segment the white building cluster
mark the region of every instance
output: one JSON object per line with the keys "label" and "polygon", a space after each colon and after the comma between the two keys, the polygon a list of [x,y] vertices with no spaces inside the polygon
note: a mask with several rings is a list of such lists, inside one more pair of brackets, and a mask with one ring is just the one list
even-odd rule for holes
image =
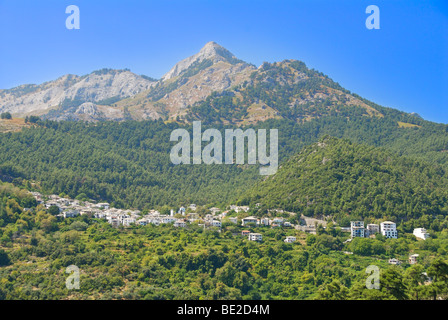
{"label": "white building cluster", "polygon": [[360,237],[366,238],[374,235],[381,232],[381,234],[387,238],[397,238],[398,235],[395,223],[389,221],[385,221],[380,224],[380,227],[376,224],[369,224],[365,227],[363,221],[351,221],[350,231],[351,233],[351,238]]}
{"label": "white building cluster", "polygon": [[244,206],[230,205],[230,210],[234,210],[236,213],[243,212],[248,212],[250,208],[248,207],[250,206]]}
{"label": "white building cluster", "polygon": [[252,216],[251,216],[244,218],[240,221],[242,221],[241,225],[244,226],[262,226],[281,227],[279,226],[288,227],[293,227],[295,226],[285,219],[280,217],[278,217],[271,219],[264,217],[260,218]]}
{"label": "white building cluster", "polygon": [[297,238],[294,236],[287,236],[285,240],[283,241],[287,243],[292,243],[297,241]]}
{"label": "white building cluster", "polygon": [[[146,225],[151,224],[158,225],[171,223],[176,227],[184,228],[190,223],[199,222],[203,223],[204,227],[209,227],[222,228],[222,219],[226,217],[228,211],[221,212],[219,208],[213,208],[209,209],[211,213],[205,215],[205,217],[200,218],[197,213],[191,212],[187,214],[185,207],[181,207],[178,212],[184,217],[180,218],[174,217],[174,210],[171,210],[169,215],[162,214],[156,210],[151,210],[146,214],[142,216],[141,211],[137,210],[128,210],[113,208],[110,207],[109,203],[95,203],[87,201],[82,201],[70,199],[51,194],[45,202],[43,195],[37,192],[31,193],[40,204],[44,204],[47,209],[53,206],[58,207],[60,217],[68,218],[86,214],[94,218],[104,219],[113,226],[117,227],[121,225],[127,227],[133,224],[140,225]],[[250,208],[246,207],[231,206],[232,209],[238,212],[242,211],[247,212]],[[229,216],[228,221],[237,224],[237,218]],[[196,205],[191,203],[188,207],[191,211],[196,211]]]}

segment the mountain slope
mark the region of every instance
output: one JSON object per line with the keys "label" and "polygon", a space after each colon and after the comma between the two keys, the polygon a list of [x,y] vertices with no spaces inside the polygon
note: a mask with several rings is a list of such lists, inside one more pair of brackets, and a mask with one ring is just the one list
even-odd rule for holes
{"label": "mountain slope", "polygon": [[211,41],[206,44],[198,53],[183,60],[178,63],[168,72],[162,77],[163,82],[164,81],[171,79],[180,75],[184,73],[194,65],[202,64],[204,60],[208,61],[207,64],[214,64],[220,62],[226,62],[231,64],[244,63],[244,62],[236,58],[233,54],[223,47],[219,45],[215,42]]}
{"label": "mountain slope", "polygon": [[39,182],[44,192],[58,194],[64,192],[74,198],[83,192],[91,199],[108,201],[118,206],[152,209],[156,206],[170,205],[174,207],[191,203],[202,204],[218,204],[232,199],[259,178],[256,166],[212,165],[173,165],[170,160],[170,133],[179,126],[173,123],[167,124],[161,121],[126,121],[122,122],[108,121],[92,123],[69,121],[41,121],[38,125],[15,133],[1,134],[0,143],[0,180],[11,182],[27,180]]}
{"label": "mountain slope", "polygon": [[179,62],[158,81],[144,76],[139,76],[127,70],[117,70],[103,69],[84,76],[66,75],[56,80],[39,85],[25,85],[7,90],[0,90],[0,111],[9,111],[15,116],[38,115],[48,119],[62,120],[66,119],[96,121],[96,120],[157,119],[184,121],[201,120],[208,123],[228,123],[240,125],[252,124],[269,119],[289,119],[302,123],[313,119],[334,115],[349,117],[354,114],[372,117],[384,117],[383,111],[380,107],[353,94],[320,72],[308,69],[304,63],[296,60],[288,60],[272,63],[264,63],[258,68],[239,59],[226,49],[214,42],[208,42],[198,53]]}
{"label": "mountain slope", "polygon": [[66,75],[54,81],[47,82],[40,85],[26,85],[8,90],[0,90],[0,112],[8,111],[12,113],[16,116],[35,115],[43,115],[54,109],[53,118],[61,120],[68,118],[63,116],[59,118],[64,112],[73,114],[82,103],[87,102],[99,104],[107,104],[111,101],[117,101],[129,96],[132,96],[155,85],[155,81],[135,74],[127,70],[122,70],[102,69],[81,77],[74,75]]}
{"label": "mountain slope", "polygon": [[[308,69],[304,63],[296,60],[286,60],[281,62],[271,63],[265,63],[252,73],[249,80],[239,86],[226,91],[221,94],[213,96],[203,102],[192,105],[187,120],[200,119],[208,123],[215,122],[226,122],[242,124],[248,124],[272,118],[286,118],[302,123],[313,119],[336,114],[347,117],[347,113],[372,117],[383,117],[384,115],[371,103],[364,101],[321,73]],[[232,97],[233,105],[223,104],[220,100],[222,96]],[[240,110],[241,117],[236,117],[233,113],[234,108]]]}
{"label": "mountain slope", "polygon": [[117,103],[117,107],[129,110],[130,115],[135,119],[156,119],[160,118],[176,120],[179,117],[183,118],[187,115],[189,106],[204,100],[213,93],[228,90],[249,80],[250,76],[257,68],[238,59],[226,49],[213,42],[209,42],[196,54],[178,63],[153,87],[148,90],[128,99],[123,100]]}
{"label": "mountain slope", "polygon": [[403,219],[418,218],[424,215],[446,215],[448,211],[448,191],[446,187],[448,180],[448,173],[440,167],[398,156],[387,151],[369,146],[352,143],[348,140],[325,137],[317,143],[305,148],[297,155],[292,157],[280,167],[277,173],[258,183],[241,198],[242,203],[260,203],[270,209],[283,209],[295,212],[302,212],[307,215],[332,215],[341,219],[349,215],[352,220],[368,217],[398,220]]}

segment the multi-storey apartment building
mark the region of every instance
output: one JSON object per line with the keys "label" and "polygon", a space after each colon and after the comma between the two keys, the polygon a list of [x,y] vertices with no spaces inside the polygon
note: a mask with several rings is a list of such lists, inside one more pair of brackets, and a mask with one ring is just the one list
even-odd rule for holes
{"label": "multi-storey apartment building", "polygon": [[396,225],[394,222],[389,221],[385,221],[380,224],[381,228],[381,234],[387,238],[397,238],[398,236]]}

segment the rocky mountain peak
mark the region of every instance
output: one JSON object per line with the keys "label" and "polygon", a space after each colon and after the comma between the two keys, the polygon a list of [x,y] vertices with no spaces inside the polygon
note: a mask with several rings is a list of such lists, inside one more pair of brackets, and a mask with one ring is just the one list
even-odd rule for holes
{"label": "rocky mountain peak", "polygon": [[238,59],[229,51],[215,42],[211,41],[206,43],[202,49],[198,53],[183,60],[178,63],[167,73],[162,77],[162,80],[165,81],[180,75],[183,72],[196,63],[200,63],[205,60],[210,60],[214,63],[218,62],[223,61],[233,64],[244,62]]}
{"label": "rocky mountain peak", "polygon": [[206,43],[202,49],[201,49],[197,55],[198,60],[199,59],[203,59],[216,58],[216,59],[225,58],[224,54],[225,55],[232,55],[229,51],[215,42],[213,41],[209,41],[211,42]]}

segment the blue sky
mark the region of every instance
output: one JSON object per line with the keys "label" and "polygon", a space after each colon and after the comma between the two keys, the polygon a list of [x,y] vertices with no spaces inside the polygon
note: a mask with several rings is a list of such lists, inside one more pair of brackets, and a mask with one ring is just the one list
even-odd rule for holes
{"label": "blue sky", "polygon": [[[265,61],[272,62],[287,59],[297,59],[326,74],[346,88],[379,104],[409,112],[417,112],[426,119],[438,122],[448,123],[448,1],[415,0],[268,0],[160,0],[156,1],[50,0],[0,0],[0,88],[4,89],[27,83],[40,83],[55,79],[67,73],[82,75],[101,68],[129,68],[133,72],[159,78],[180,60],[197,52],[207,41],[215,41],[228,49],[239,58],[258,66]],[[65,7],[74,4],[80,8],[81,30],[67,30]],[[365,26],[367,6],[373,4],[380,8],[380,30],[368,30]]]}

